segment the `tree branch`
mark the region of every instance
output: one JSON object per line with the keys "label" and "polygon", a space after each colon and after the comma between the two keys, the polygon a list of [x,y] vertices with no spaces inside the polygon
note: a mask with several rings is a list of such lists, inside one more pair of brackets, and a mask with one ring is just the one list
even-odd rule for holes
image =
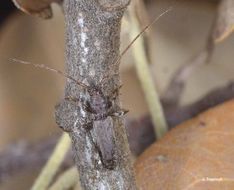
{"label": "tree branch", "polygon": [[[123,13],[129,1],[125,0],[118,1],[109,0],[108,5],[115,4],[115,9],[110,11],[97,0],[64,0],[64,10],[66,26],[66,54],[67,72],[70,76],[79,81],[78,84],[71,80],[67,80],[65,88],[65,97],[73,97],[71,98],[65,98],[56,108],[56,120],[59,126],[64,130],[68,132],[72,140],[72,144],[75,162],[80,174],[81,185],[85,189],[136,189],[126,132],[121,119],[113,116],[120,112],[120,106],[119,97],[113,98],[111,94],[119,87],[119,65],[115,63],[119,55],[120,33],[120,24]],[[80,102],[69,101],[67,99],[78,99]],[[109,106],[110,102],[113,105]]]}

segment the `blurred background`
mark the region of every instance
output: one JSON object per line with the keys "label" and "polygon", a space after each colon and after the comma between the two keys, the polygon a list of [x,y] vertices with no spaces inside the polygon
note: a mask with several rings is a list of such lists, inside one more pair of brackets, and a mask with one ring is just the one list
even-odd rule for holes
{"label": "blurred background", "polygon": [[[63,97],[64,78],[58,76],[54,73],[35,68],[31,66],[14,63],[9,59],[14,58],[38,64],[44,64],[64,71],[64,20],[62,11],[58,5],[53,5],[53,18],[49,20],[43,20],[39,18],[27,15],[15,9],[10,0],[5,0],[0,2],[0,123],[0,151],[4,150],[9,144],[29,142],[36,143],[55,134],[61,133],[61,131],[56,125],[54,119],[54,106]],[[147,12],[150,20],[173,4],[173,10],[159,19],[159,21],[150,29],[153,34],[154,39],[152,41],[153,50],[151,50],[150,56],[152,61],[150,66],[157,90],[162,95],[169,83],[173,74],[179,67],[187,62],[205,48],[208,37],[217,11],[217,6],[219,1],[211,0],[181,0],[176,3],[170,0],[147,0],[145,3]],[[197,100],[213,89],[223,86],[234,79],[234,57],[233,53],[234,43],[234,35],[230,35],[227,39],[216,45],[209,64],[202,65],[186,80],[185,87],[181,98],[180,105],[186,105]],[[124,107],[130,110],[126,117],[133,118],[138,118],[149,112],[135,71],[131,50],[122,58],[121,71],[123,88],[121,90],[121,97]],[[32,171],[23,171],[13,177],[4,179],[0,184],[0,190],[28,189],[39,172],[34,170]],[[122,49],[126,46],[129,41],[128,36],[129,27],[126,19],[122,25]]]}

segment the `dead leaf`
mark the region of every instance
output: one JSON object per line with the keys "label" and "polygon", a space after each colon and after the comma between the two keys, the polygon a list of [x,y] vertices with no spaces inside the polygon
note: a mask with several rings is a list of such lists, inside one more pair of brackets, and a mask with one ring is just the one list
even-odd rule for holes
{"label": "dead leaf", "polygon": [[213,40],[217,43],[222,41],[231,34],[234,30],[234,1],[232,0],[222,0],[220,3],[217,15],[217,20],[216,25],[213,32]]}
{"label": "dead leaf", "polygon": [[139,189],[148,190],[219,190],[221,189],[230,190],[234,189],[234,115],[234,99],[221,105],[209,110],[195,118],[188,121],[178,126],[167,134],[159,141],[155,143],[140,156],[135,165],[137,182],[139,186]]}
{"label": "dead leaf", "polygon": [[52,16],[51,2],[55,2],[59,0],[12,0],[17,8],[18,8],[24,12],[28,14],[35,15],[45,19],[51,18]]}

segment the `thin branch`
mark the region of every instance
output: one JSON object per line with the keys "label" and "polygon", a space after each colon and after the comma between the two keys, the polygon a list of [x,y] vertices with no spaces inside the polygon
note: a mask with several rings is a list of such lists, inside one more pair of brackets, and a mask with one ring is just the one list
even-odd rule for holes
{"label": "thin branch", "polygon": [[61,174],[56,181],[48,190],[68,190],[74,187],[77,183],[77,179],[79,178],[77,170],[75,167],[72,167],[68,169]]}
{"label": "thin branch", "polygon": [[[37,170],[43,166],[48,159],[52,152],[59,138],[60,134],[56,134],[53,136],[48,137],[50,138],[41,139],[41,141],[33,144],[28,143],[24,141],[20,141],[16,143],[14,143],[6,147],[5,148],[0,154],[0,183],[15,174],[25,169],[30,170]],[[65,165],[71,165],[72,161],[72,160],[68,158],[72,158],[71,157],[71,154],[67,155]],[[25,159],[25,156],[27,156],[27,159]]]}
{"label": "thin branch", "polygon": [[[159,16],[155,17],[151,23],[147,25],[141,30],[139,28],[139,24],[137,20],[136,19],[137,25],[137,29],[136,30],[132,36],[133,39],[132,40],[127,46],[121,53],[117,60],[116,59],[116,64],[119,64],[121,59],[126,53],[133,44],[137,42],[135,41],[138,40],[142,35],[144,33],[155,23],[163,16],[172,10],[172,7],[169,7],[166,11],[162,12]],[[132,15],[135,19],[136,18],[136,14],[134,12],[134,16]],[[134,24],[135,25],[136,27],[136,24]]]}
{"label": "thin branch", "polygon": [[68,149],[70,146],[70,140],[67,134],[63,134],[61,138],[57,144],[52,155],[50,157],[48,161],[44,167],[43,168],[39,176],[36,180],[32,188],[30,189],[35,190],[43,190],[47,188],[51,182],[51,181],[58,170],[58,169],[63,161]]}
{"label": "thin branch", "polygon": [[[137,35],[131,43],[135,42],[135,44],[133,47],[133,51],[137,73],[143,90],[145,94],[146,99],[154,125],[155,133],[156,134],[158,138],[162,137],[168,129],[164,113],[163,114],[163,109],[159,99],[159,96],[155,88],[155,87],[148,65],[149,65],[146,57],[146,53],[144,49],[144,44],[143,40],[138,36],[141,34],[150,26],[155,22],[162,16],[172,9],[170,8],[165,11],[156,18],[151,24],[146,27],[140,33],[139,25],[138,20],[137,22],[135,11],[132,6],[130,10],[129,10],[131,21],[131,27],[130,36],[133,37]],[[134,41],[138,38],[138,41]]]}
{"label": "thin branch", "polygon": [[205,64],[209,63],[215,47],[214,46],[214,41],[212,37],[212,34],[214,30],[214,22],[210,30],[211,30],[206,42],[205,47],[205,48],[192,58],[188,63],[184,64],[176,70],[172,77],[168,86],[163,95],[163,99],[162,101],[168,106],[174,106],[178,104],[179,104],[180,99],[181,95],[182,94],[184,89],[185,83],[192,74],[200,67]]}
{"label": "thin branch", "polygon": [[181,95],[184,89],[185,83],[192,74],[201,66],[205,64],[209,61],[213,51],[214,46],[212,41],[209,39],[207,43],[207,45],[205,49],[200,52],[195,56],[187,63],[183,65],[177,70],[176,71],[171,78],[170,82],[168,86],[163,95],[163,100],[164,104],[167,104],[167,106],[174,106],[179,103]]}

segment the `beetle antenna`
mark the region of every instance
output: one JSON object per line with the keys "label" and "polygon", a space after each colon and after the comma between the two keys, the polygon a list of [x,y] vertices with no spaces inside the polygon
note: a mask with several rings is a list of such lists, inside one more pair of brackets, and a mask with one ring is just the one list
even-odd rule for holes
{"label": "beetle antenna", "polygon": [[75,79],[67,74],[61,71],[47,66],[43,64],[34,64],[30,62],[25,61],[14,58],[10,58],[10,60],[16,63],[18,63],[28,65],[33,65],[33,66],[41,69],[45,69],[51,71],[52,71],[62,76],[71,80],[77,84],[82,87],[87,88],[88,86],[83,83],[80,82]]}
{"label": "beetle antenna", "polygon": [[163,16],[169,12],[174,8],[172,6],[168,8],[168,9],[164,11],[159,15],[152,20],[149,24],[145,26],[142,30],[131,42],[122,52],[117,59],[115,63],[115,64],[119,64],[121,59],[123,56],[135,42],[142,34],[146,32],[147,28],[148,29]]}

